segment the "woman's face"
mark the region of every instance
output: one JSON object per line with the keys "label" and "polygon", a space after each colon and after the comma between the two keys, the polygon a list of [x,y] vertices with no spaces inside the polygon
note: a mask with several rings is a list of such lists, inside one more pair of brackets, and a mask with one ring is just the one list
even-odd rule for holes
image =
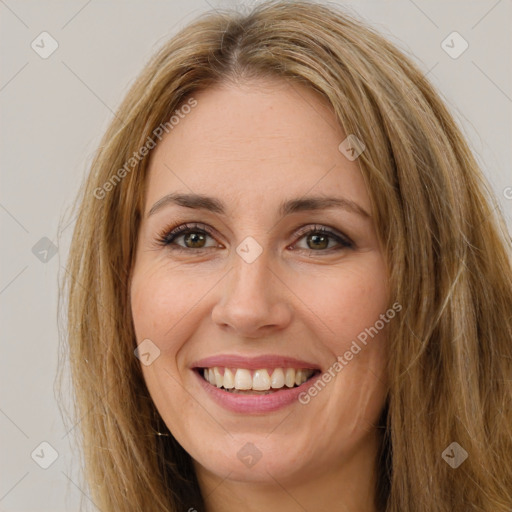
{"label": "woman's face", "polygon": [[[371,215],[370,201],[358,164],[338,148],[347,137],[338,126],[334,114],[317,94],[299,85],[278,81],[218,86],[194,95],[197,103],[158,144],[152,155],[131,286],[131,300],[137,343],[141,345],[141,366],[151,397],[171,432],[193,459],[198,475],[264,483],[278,476],[281,484],[304,481],[315,475],[336,474],[349,465],[369,468],[376,450],[376,424],[385,402],[386,322],[381,320],[389,307],[388,278]],[[172,237],[170,231],[187,223],[189,230]],[[188,196],[171,199],[170,194]],[[339,200],[321,202],[327,197]]]}

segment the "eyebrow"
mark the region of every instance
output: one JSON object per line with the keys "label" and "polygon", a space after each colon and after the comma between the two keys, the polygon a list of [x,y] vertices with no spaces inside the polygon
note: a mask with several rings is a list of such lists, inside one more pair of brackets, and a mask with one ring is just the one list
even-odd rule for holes
{"label": "eyebrow", "polygon": [[[369,213],[356,203],[346,198],[340,197],[318,196],[310,196],[306,197],[298,198],[283,201],[279,208],[279,215],[283,217],[297,212],[319,210],[331,208],[340,208],[357,214],[365,218],[370,218]],[[224,203],[219,199],[200,194],[188,193],[170,193],[160,199],[152,206],[147,215],[149,217],[166,206],[173,204],[187,208],[205,210],[220,214],[226,214],[226,209]]]}

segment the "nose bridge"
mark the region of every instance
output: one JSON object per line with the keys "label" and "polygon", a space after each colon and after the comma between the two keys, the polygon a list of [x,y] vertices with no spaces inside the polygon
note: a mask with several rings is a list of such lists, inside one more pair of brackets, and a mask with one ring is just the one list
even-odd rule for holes
{"label": "nose bridge", "polygon": [[280,280],[273,274],[277,271],[273,264],[270,252],[254,240],[249,237],[240,243],[232,257],[232,265],[222,290],[222,294],[212,313],[212,317],[216,323],[230,326],[241,334],[250,335],[262,327],[277,326],[284,326],[290,317],[290,309],[286,302],[285,295],[279,289]]}
{"label": "nose bridge", "polygon": [[259,302],[267,302],[271,300],[273,279],[272,261],[270,261],[268,248],[264,250],[262,246],[256,243],[254,239],[245,240],[237,247],[236,252],[233,256],[231,276],[230,279],[229,293],[233,294],[233,299],[240,303],[246,300],[255,304]]}

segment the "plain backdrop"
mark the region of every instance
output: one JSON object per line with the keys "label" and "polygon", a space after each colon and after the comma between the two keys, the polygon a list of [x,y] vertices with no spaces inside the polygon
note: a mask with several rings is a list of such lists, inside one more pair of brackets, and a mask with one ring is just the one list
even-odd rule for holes
{"label": "plain backdrop", "polygon": [[[204,10],[232,7],[241,2],[205,0],[169,1],[116,1],[94,0],[52,1],[0,0],[1,52],[0,88],[1,160],[0,216],[1,232],[0,313],[2,331],[0,359],[0,427],[1,431],[0,512],[78,511],[81,498],[94,509],[80,479],[77,455],[72,443],[79,426],[64,424],[53,389],[58,360],[57,278],[63,271],[73,226],[72,221],[57,239],[59,223],[73,200],[102,135],[121,100],[145,62],[162,43]],[[438,89],[462,129],[495,192],[510,227],[512,223],[511,122],[511,0],[436,1],[420,0],[362,0],[341,2],[349,11],[368,21],[413,58]],[[460,34],[451,46],[469,45],[457,59],[444,51],[442,43],[454,30]],[[39,52],[51,50],[52,39],[59,48],[46,59]],[[47,32],[52,37],[41,44],[41,32]]]}

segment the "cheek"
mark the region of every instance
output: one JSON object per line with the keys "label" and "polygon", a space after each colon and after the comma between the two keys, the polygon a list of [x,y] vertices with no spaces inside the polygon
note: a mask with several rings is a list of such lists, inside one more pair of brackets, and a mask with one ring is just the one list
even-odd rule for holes
{"label": "cheek", "polygon": [[314,322],[318,325],[318,329],[325,333],[324,342],[332,352],[338,354],[362,332],[375,324],[381,314],[387,311],[389,298],[387,278],[383,262],[380,256],[376,254],[366,254],[364,258],[360,258],[333,271],[323,274],[317,274],[314,279],[308,279],[300,280],[294,289],[314,314]]}
{"label": "cheek", "polygon": [[201,295],[201,291],[205,285],[204,281],[192,279],[188,276],[177,273],[167,271],[159,266],[146,270],[142,269],[135,273],[132,283],[131,294],[132,313],[138,343],[145,338],[151,338],[163,352],[172,352],[176,335],[176,331],[180,330],[180,323],[184,320],[191,309]]}
{"label": "cheek", "polygon": [[329,355],[329,375],[325,375],[327,392],[322,391],[323,386],[319,385],[306,396],[303,403],[313,402],[326,413],[318,419],[321,431],[330,432],[329,422],[334,421],[339,427],[334,437],[340,436],[355,442],[366,428],[377,420],[385,400],[387,385],[386,367],[387,355],[387,322],[380,320],[390,307],[389,300],[389,286],[384,262],[380,255],[375,253],[367,253],[362,257],[349,261],[332,272],[317,274],[314,279],[304,279],[298,283],[297,294],[303,297],[309,297],[305,304],[313,311],[311,330],[317,333],[323,347]]}
{"label": "cheek", "polygon": [[132,312],[137,342],[148,339],[155,343],[161,353],[150,365],[142,365],[143,376],[152,399],[167,425],[178,438],[186,437],[187,427],[187,418],[200,417],[205,423],[209,418],[194,400],[190,400],[183,385],[186,370],[178,366],[178,355],[192,328],[193,315],[190,314],[191,309],[201,295],[202,281],[198,282],[167,270],[161,265],[148,265],[145,269],[142,265],[135,269],[130,292],[131,296]]}

